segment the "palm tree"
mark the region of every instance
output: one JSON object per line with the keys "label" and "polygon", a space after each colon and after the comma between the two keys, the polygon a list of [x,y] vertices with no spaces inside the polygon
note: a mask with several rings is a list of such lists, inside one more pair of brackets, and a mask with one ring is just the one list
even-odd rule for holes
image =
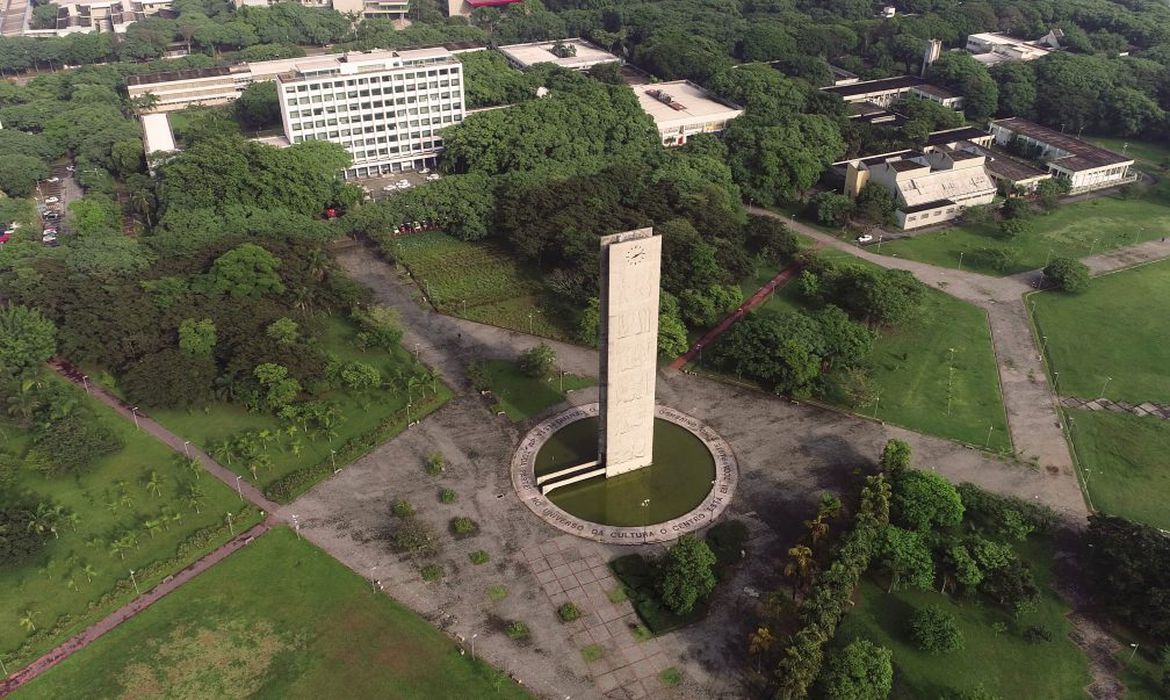
{"label": "palm tree", "polygon": [[157,497],[161,496],[161,480],[157,470],[152,469],[148,474],[145,486],[146,490],[150,493],[152,493]]}
{"label": "palm tree", "polygon": [[68,590],[76,592],[78,590],[78,586],[76,580],[71,576],[65,580],[66,586]]}
{"label": "palm tree", "polygon": [[329,256],[321,248],[313,248],[306,252],[304,259],[307,272],[310,278],[319,283],[324,280],[325,276],[331,267],[331,261]]}
{"label": "palm tree", "polygon": [[200,512],[200,505],[204,497],[202,491],[198,485],[194,484],[190,484],[185,495],[188,505],[199,514]]}
{"label": "palm tree", "polygon": [[818,517],[824,517],[828,519],[835,519],[839,517],[843,506],[841,500],[831,493],[826,493],[821,496],[818,507]]}
{"label": "palm tree", "polygon": [[828,534],[829,526],[822,515],[818,515],[815,519],[804,521],[804,525],[809,531],[810,540],[812,544],[816,544]]}
{"label": "palm tree", "polygon": [[217,462],[224,463],[231,467],[231,460],[234,450],[231,440],[225,439],[212,446],[211,453],[212,456]]}
{"label": "palm tree", "polygon": [[21,380],[15,393],[7,398],[7,413],[14,418],[23,426],[27,426],[30,422],[40,403],[37,393],[42,385],[38,378],[26,378]]}
{"label": "palm tree", "polygon": [[769,627],[765,626],[760,626],[750,635],[749,642],[749,655],[757,657],[757,672],[759,669],[759,657],[766,655],[773,647],[775,640]]}
{"label": "palm tree", "polygon": [[77,527],[81,520],[80,516],[75,512],[69,512],[65,517],[65,521],[70,525],[71,529],[75,532],[77,531]]}
{"label": "palm tree", "polygon": [[36,630],[35,618],[40,614],[32,609],[26,609],[23,614],[23,616],[19,619],[19,623],[24,629],[30,633]]}
{"label": "palm tree", "polygon": [[96,571],[92,565],[88,563],[82,565],[80,569],[81,573],[86,576],[88,582],[92,582],[93,577],[97,575]]}
{"label": "palm tree", "polygon": [[152,538],[155,536],[163,524],[162,520],[157,518],[152,519],[146,519],[142,522],[144,528]]}
{"label": "palm tree", "polygon": [[798,584],[809,577],[814,568],[813,553],[809,547],[802,545],[798,545],[788,550],[789,560],[784,569],[785,576],[793,579],[793,596],[795,597]]}
{"label": "palm tree", "polygon": [[120,559],[124,560],[126,551],[131,548],[132,545],[123,537],[112,541],[110,545],[110,552],[111,556],[118,555]]}

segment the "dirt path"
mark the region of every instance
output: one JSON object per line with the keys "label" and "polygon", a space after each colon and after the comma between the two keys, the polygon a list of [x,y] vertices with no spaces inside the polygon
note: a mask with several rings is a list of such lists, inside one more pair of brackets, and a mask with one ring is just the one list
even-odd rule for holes
{"label": "dirt path", "polygon": [[747,312],[762,304],[775,289],[787,283],[799,270],[802,265],[798,262],[794,262],[782,270],[773,278],[742,303],[739,307],[706,333],[683,354],[670,363],[670,369],[680,370],[700,353],[703,347],[708,346],[740,320]]}
{"label": "dirt path", "polygon": [[274,523],[271,518],[246,531],[172,576],[168,576],[162,583],[133,600],[65,642],[24,668],[18,671],[0,683],[0,697],[6,696],[62,662],[102,636],[143,611],[159,600],[240,549],[268,530]]}
{"label": "dirt path", "polygon": [[194,444],[171,432],[135,407],[128,404],[99,385],[89,381],[79,370],[63,360],[52,360],[50,365],[59,375],[80,387],[126,419],[135,423],[137,428],[146,432],[179,454],[199,460],[204,469],[236,492],[242,500],[246,500],[266,513],[276,513],[280,506],[266,498],[258,489],[238,475],[219,464]]}

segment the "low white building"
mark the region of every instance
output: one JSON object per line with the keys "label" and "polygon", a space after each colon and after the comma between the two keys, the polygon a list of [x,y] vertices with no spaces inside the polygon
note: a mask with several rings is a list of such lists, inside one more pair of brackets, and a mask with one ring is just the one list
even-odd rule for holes
{"label": "low white building", "polygon": [[996,144],[1002,147],[1013,145],[1034,149],[1038,158],[1046,164],[1049,174],[1068,183],[1071,194],[1118,186],[1136,181],[1140,175],[1133,169],[1134,159],[1020,118],[1014,117],[990,122],[990,131]]}
{"label": "low white building", "polygon": [[962,109],[964,102],[963,96],[941,87],[933,85],[918,77],[905,75],[890,78],[842,83],[820,88],[825,92],[839,96],[848,104],[869,103],[882,107],[888,107],[897,101],[907,96],[914,96],[933,101],[953,109]]}
{"label": "low white building", "polygon": [[326,140],[343,145],[354,160],[345,177],[362,177],[432,166],[442,149],[441,130],[464,120],[465,109],[461,62],[445,48],[404,51],[382,51],[354,53],[304,60],[276,76],[285,136],[292,145],[311,140]]}
{"label": "low white building", "polygon": [[168,115],[164,113],[144,114],[140,119],[143,132],[144,154],[149,170],[153,175],[156,163],[178,150],[169,121]]}
{"label": "low white building", "polygon": [[718,98],[690,81],[681,80],[671,82],[635,85],[631,86],[637,96],[641,107],[655,122],[664,146],[684,145],[689,137],[703,133],[718,133],[725,129],[732,120],[742,115],[744,110],[738,106]]}
{"label": "low white building", "polygon": [[571,70],[585,70],[595,65],[612,62],[621,62],[618,57],[581,38],[568,38],[554,41],[536,42],[503,46],[498,49],[513,65],[521,69],[526,69],[534,65],[545,63],[552,63]]}
{"label": "low white building", "polygon": [[968,35],[965,48],[978,61],[989,67],[1000,63],[1036,60],[1049,54],[1054,49],[1059,47],[1059,39],[1064,33],[1057,34],[1058,30],[1054,30],[1039,41],[1024,41],[999,33],[980,33]]}
{"label": "low white building", "polygon": [[997,191],[995,183],[986,170],[984,156],[965,150],[941,148],[927,152],[857,160],[847,165],[845,194],[855,197],[865,185],[871,182],[883,187],[893,194],[897,202],[896,221],[899,229],[908,230],[937,224],[956,219],[967,207],[989,204],[994,200]]}

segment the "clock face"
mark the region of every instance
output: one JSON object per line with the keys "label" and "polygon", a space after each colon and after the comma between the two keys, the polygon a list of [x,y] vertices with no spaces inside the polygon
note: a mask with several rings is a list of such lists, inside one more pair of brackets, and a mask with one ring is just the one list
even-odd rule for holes
{"label": "clock face", "polygon": [[640,246],[636,246],[630,248],[625,255],[627,262],[632,265],[638,265],[646,259],[646,251]]}

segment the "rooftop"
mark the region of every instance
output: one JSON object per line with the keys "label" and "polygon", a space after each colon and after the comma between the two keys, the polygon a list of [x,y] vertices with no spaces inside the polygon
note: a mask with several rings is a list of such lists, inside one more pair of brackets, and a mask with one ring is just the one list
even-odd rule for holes
{"label": "rooftop", "polygon": [[832,86],[821,88],[823,91],[838,95],[845,98],[879,92],[884,92],[907,89],[922,85],[926,82],[921,78],[913,76],[896,76],[896,77]]}
{"label": "rooftop", "polygon": [[679,81],[631,86],[637,96],[641,107],[655,122],[660,128],[690,123],[699,120],[712,121],[722,119],[730,120],[740,116],[743,110],[710,94],[697,85],[688,81]]}
{"label": "rooftop", "polygon": [[929,133],[926,143],[927,146],[940,146],[946,144],[956,143],[965,140],[986,139],[990,136],[987,132],[975,127],[968,126]]}
{"label": "rooftop", "polygon": [[951,99],[961,97],[961,95],[945,88],[928,83],[924,83],[913,87],[915,91],[932,95],[940,99]]}
{"label": "rooftop", "polygon": [[1064,168],[1074,171],[1086,170],[1126,163],[1133,163],[1133,159],[1087,142],[1073,136],[1065,134],[1017,117],[991,121],[992,126],[997,126],[1069,154],[1055,158],[1050,161]]}
{"label": "rooftop", "polygon": [[596,64],[619,61],[618,57],[591,43],[580,38],[560,39],[561,44],[573,50],[573,55],[562,57],[552,52],[557,41],[549,41],[510,45],[499,47],[499,51],[515,63],[524,68],[543,63],[552,63],[570,69],[584,69]]}
{"label": "rooftop", "polygon": [[168,152],[177,150],[168,116],[164,113],[157,114],[146,114],[141,117],[144,137],[144,149],[147,155],[162,152]]}

